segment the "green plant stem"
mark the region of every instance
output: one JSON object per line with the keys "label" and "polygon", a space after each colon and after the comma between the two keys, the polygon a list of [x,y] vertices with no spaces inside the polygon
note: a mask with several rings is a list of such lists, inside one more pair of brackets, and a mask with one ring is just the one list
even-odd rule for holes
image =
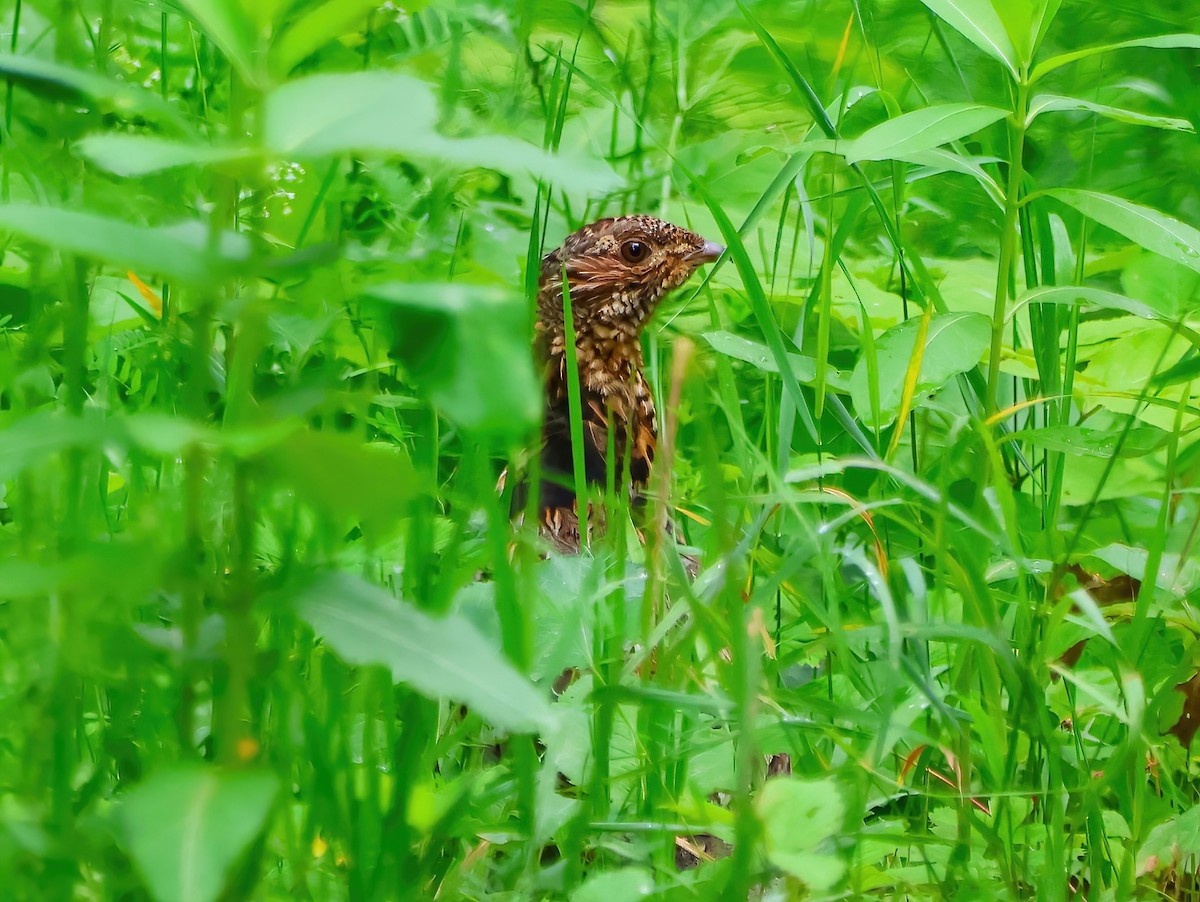
{"label": "green plant stem", "polygon": [[[225,582],[222,604],[226,632],[222,662],[225,675],[223,689],[214,697],[214,716],[217,740],[218,759],[228,766],[243,763],[252,750],[242,743],[249,738],[249,685],[256,648],[256,631],[252,616],[254,569],[254,503],[246,463],[231,460],[233,496],[229,533],[232,541],[229,550],[229,579]],[[230,73],[230,134],[243,135],[248,118],[252,130],[258,132],[257,96],[253,88]],[[215,249],[225,228],[238,225],[239,185],[235,179],[221,178],[216,182],[219,199],[210,225],[209,246]],[[249,399],[236,399],[233,405],[236,409]],[[234,294],[237,287],[229,285],[225,290]]]}
{"label": "green plant stem", "polygon": [[589,547],[590,541],[587,521],[589,508],[584,459],[581,393],[575,330],[568,275],[564,266],[562,278],[564,349],[567,371],[568,407],[571,434],[573,475],[580,542],[581,547]]}
{"label": "green plant stem", "polygon": [[992,322],[991,346],[989,355],[985,407],[985,417],[997,412],[997,405],[1001,360],[1004,340],[1005,318],[1018,243],[1017,223],[1020,210],[1020,193],[1024,175],[1023,158],[1028,110],[1028,88],[1027,72],[1023,69],[1016,86],[1016,102],[1010,132],[1010,146],[1009,167],[1005,196],[1003,229],[1001,237]]}

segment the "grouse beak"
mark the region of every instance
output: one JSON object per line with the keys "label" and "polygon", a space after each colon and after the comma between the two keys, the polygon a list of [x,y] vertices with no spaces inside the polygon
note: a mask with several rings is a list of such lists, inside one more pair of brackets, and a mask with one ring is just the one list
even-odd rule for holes
{"label": "grouse beak", "polygon": [[711,241],[705,241],[703,247],[691,255],[691,259],[695,260],[699,263],[706,263],[716,261],[726,250],[724,246]]}

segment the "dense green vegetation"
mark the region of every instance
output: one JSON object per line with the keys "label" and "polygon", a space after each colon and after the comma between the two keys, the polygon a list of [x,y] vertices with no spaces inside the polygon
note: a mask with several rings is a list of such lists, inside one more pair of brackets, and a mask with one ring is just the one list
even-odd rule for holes
{"label": "dense green vegetation", "polygon": [[[7,898],[304,899],[1068,899],[1195,898],[1200,891],[1200,778],[1189,748],[1200,717],[1200,546],[1200,143],[1200,16],[1184,2],[1093,4],[1069,0],[745,0],[451,0],[381,5],[375,0],[2,0],[3,131],[0,135],[0,880]],[[728,255],[678,292],[647,331],[647,364],[665,419],[655,502],[704,566],[691,584],[673,543],[614,527],[580,557],[545,556],[533,529],[511,522],[512,494],[537,439],[540,391],[529,347],[537,259],[575,228],[602,215],[651,212],[729,246]]]}

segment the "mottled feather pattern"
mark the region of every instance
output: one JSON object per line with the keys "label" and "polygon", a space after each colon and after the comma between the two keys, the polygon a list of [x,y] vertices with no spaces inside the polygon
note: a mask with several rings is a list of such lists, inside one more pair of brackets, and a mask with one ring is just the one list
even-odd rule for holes
{"label": "mottled feather pattern", "polygon": [[716,259],[724,249],[687,230],[654,217],[639,215],[599,220],[575,232],[542,260],[538,294],[537,349],[544,366],[546,408],[543,432],[542,481],[539,498],[541,530],[559,551],[577,551],[580,544],[579,521],[572,479],[573,466],[567,386],[566,335],[563,318],[563,275],[565,270],[572,305],[582,404],[585,473],[589,483],[603,484],[607,474],[606,457],[611,427],[618,471],[629,449],[631,496],[635,501],[646,487],[654,457],[658,425],[653,397],[643,372],[641,331],[663,297],[686,281],[699,265]]}

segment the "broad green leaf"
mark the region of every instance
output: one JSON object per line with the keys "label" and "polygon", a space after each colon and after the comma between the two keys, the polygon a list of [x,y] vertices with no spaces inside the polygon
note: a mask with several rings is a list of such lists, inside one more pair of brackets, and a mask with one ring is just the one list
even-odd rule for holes
{"label": "broad green leaf", "polygon": [[139,116],[182,126],[183,120],[177,111],[158,95],[139,86],[121,82],[87,71],[80,70],[58,63],[30,56],[0,53],[0,74],[33,90],[43,92],[55,97],[86,98],[125,117]]}
{"label": "broad green leaf", "polygon": [[[236,0],[236,4],[244,18],[254,24],[259,32],[265,34],[269,33],[277,18],[280,10],[299,5],[293,0]],[[230,0],[221,0],[221,2],[230,2]],[[177,3],[184,0],[176,0]]]}
{"label": "broad green leaf", "polygon": [[142,782],[125,795],[120,804],[118,819],[132,858],[153,897],[164,902],[210,902],[220,896],[228,871],[263,827],[277,791],[277,781],[272,774],[256,772],[224,772],[211,767],[191,765],[160,772]]}
{"label": "broad green leaf", "polygon": [[850,164],[866,160],[885,160],[930,150],[973,134],[983,128],[1008,116],[1010,112],[998,108],[976,104],[954,103],[929,107],[904,114],[873,127],[858,137],[840,145],[839,150]]}
{"label": "broad green leaf", "polygon": [[306,431],[288,437],[285,443],[275,445],[267,451],[271,472],[292,486],[297,496],[311,502],[326,516],[336,521],[352,517],[370,539],[396,525],[403,505],[417,493],[418,485],[415,472],[407,455],[402,448],[393,445],[367,444],[349,435],[328,432]]}
{"label": "broad green leaf", "polygon": [[[1107,393],[1130,393],[1131,396],[1161,373],[1169,372],[1173,366],[1195,350],[1199,342],[1193,330],[1186,330],[1182,336],[1162,331],[1130,329],[1122,339],[1104,343],[1090,355],[1086,372],[1088,379],[1083,387],[1086,392],[1094,392],[1101,396]],[[1166,398],[1148,399],[1151,403],[1139,411],[1147,417],[1156,409],[1153,400],[1173,409],[1176,403]],[[1131,411],[1135,406],[1127,399],[1119,403],[1114,397],[1111,403],[1124,412]],[[1173,414],[1166,411],[1158,411],[1170,423]]]}
{"label": "broad green leaf", "polygon": [[[778,364],[770,349],[765,345],[725,331],[703,333],[703,337],[716,352],[748,363],[765,372],[778,373]],[[811,384],[816,378],[816,362],[810,357],[788,352],[787,358],[797,379],[803,384]],[[848,390],[848,383],[844,374],[836,370],[831,370],[827,375],[827,384],[840,391]]]}
{"label": "broad green leaf", "polygon": [[446,698],[469,705],[474,713],[505,733],[537,733],[549,727],[553,715],[547,698],[501,656],[495,644],[484,639],[470,622],[457,616],[435,618],[352,575],[334,572],[316,578],[298,589],[293,600],[298,613],[347,662],[359,665],[377,665],[389,668],[395,680],[432,699]]}
{"label": "broad green leaf", "polygon": [[447,164],[455,168],[488,168],[518,176],[529,176],[581,191],[607,191],[621,182],[607,163],[597,159],[574,159],[549,153],[530,143],[508,136],[447,137],[436,131],[437,103],[431,87],[423,81],[395,72],[377,71],[316,75],[290,82],[270,94],[265,101],[264,138],[271,151],[287,158],[312,158],[349,152],[394,154]]}
{"label": "broad green leaf", "polygon": [[[1200,580],[1200,562],[1192,559],[1180,560],[1180,554],[1173,552],[1164,552],[1158,562],[1158,570],[1152,577],[1155,585],[1181,598],[1189,594]],[[1089,555],[1138,580],[1148,581],[1146,570],[1150,553],[1144,548],[1133,547],[1122,543],[1112,543],[1090,551]]]}
{"label": "broad green leaf", "polygon": [[100,443],[108,433],[106,422],[93,410],[85,411],[83,417],[68,416],[65,411],[47,408],[36,411],[13,421],[11,411],[0,415],[0,484],[15,477],[32,465],[45,462],[58,452],[69,448],[84,447]]}
{"label": "broad green leaf", "polygon": [[1167,262],[1157,255],[1145,253],[1130,263],[1121,273],[1121,283],[1124,293],[1130,297],[1143,302],[1162,313],[1166,319],[1177,321],[1192,317],[1200,307],[1200,273],[1184,266]]}
{"label": "broad green leaf", "polygon": [[253,158],[257,153],[249,148],[171,140],[152,135],[139,135],[115,133],[98,133],[84,137],[75,145],[78,151],[92,163],[119,176],[134,177],[188,165],[206,165]]}
{"label": "broad green leaf", "polygon": [[467,430],[509,441],[526,438],[539,416],[541,392],[533,367],[527,306],[521,297],[511,291],[468,284],[392,283],[365,288],[363,295],[392,327],[392,352],[440,412]]}
{"label": "broad green leaf", "polygon": [[1037,95],[1031,103],[1027,120],[1027,125],[1031,124],[1041,113],[1057,111],[1083,111],[1092,112],[1104,117],[1131,124],[1194,133],[1195,129],[1187,120],[1170,117],[1154,116],[1075,98],[1052,95]]}
{"label": "broad green leaf", "polygon": [[[987,317],[977,313],[953,313],[933,316],[929,325],[920,373],[915,386],[916,395],[933,392],[941,388],[954,376],[969,370],[978,364],[990,341],[990,324]],[[905,378],[920,326],[920,317],[915,317],[888,330],[876,341],[876,361],[879,383],[879,420],[877,424],[872,415],[866,361],[860,357],[850,378],[850,392],[859,418],[872,427],[888,425],[895,418],[900,407]]]}
{"label": "broad green leaf", "polygon": [[145,274],[152,273],[195,284],[209,284],[235,272],[250,259],[250,243],[244,236],[234,233],[223,233],[217,253],[209,252],[207,230],[200,222],[184,222],[166,227],[151,227],[132,224],[93,213],[25,204],[0,204],[0,232],[8,232],[40,244]]}
{"label": "broad green leaf", "polygon": [[1075,208],[1084,215],[1117,232],[1144,248],[1196,271],[1200,271],[1200,232],[1195,228],[1151,208],[1136,204],[1119,197],[1078,189],[1054,189],[1045,193]]}
{"label": "broad green leaf", "polygon": [[1017,54],[1008,35],[1007,31],[990,0],[921,0],[929,9],[985,53],[1004,64],[1014,79],[1018,76]]}
{"label": "broad green leaf", "polygon": [[262,64],[265,29],[248,16],[241,3],[236,0],[178,0],[179,5],[184,8],[222,51],[244,79],[260,88],[266,84]]}
{"label": "broad green leaf", "polygon": [[300,428],[296,419],[286,418],[248,426],[212,426],[182,417],[156,411],[144,411],[139,413],[110,417],[111,434],[114,440],[155,455],[167,457],[178,457],[197,446],[220,450],[239,458],[252,457],[283,443],[291,441]]}
{"label": "broad green leaf", "polygon": [[387,152],[402,152],[411,143],[419,143],[434,131],[437,117],[437,103],[431,87],[423,81],[400,73],[375,71],[344,74],[321,74],[298,79],[275,90],[266,98],[263,126],[266,145],[284,155],[296,157],[317,157],[342,153],[351,150],[377,150]]}
{"label": "broad green leaf", "polygon": [[[1101,458],[1109,458],[1117,454],[1120,432],[1112,429],[1095,429],[1077,425],[1041,426],[1034,429],[1020,430],[1009,434],[1010,438],[1021,441],[1030,445],[1071,454],[1078,454]],[[1127,432],[1120,446],[1121,457],[1141,456],[1159,449],[1167,442],[1169,433],[1151,426],[1135,426]]]}
{"label": "broad green leaf", "polygon": [[196,445],[215,447],[218,430],[193,420],[156,411],[146,411],[123,418],[121,424],[133,446],[157,455],[180,457]]}
{"label": "broad green leaf", "polygon": [[1153,873],[1183,865],[1200,855],[1200,805],[1188,808],[1177,816],[1170,817],[1150,831],[1146,841],[1138,852],[1138,873]]}
{"label": "broad green leaf", "polygon": [[643,868],[630,867],[609,871],[601,871],[589,877],[571,896],[571,902],[635,902],[654,893],[656,887],[653,873]]}
{"label": "broad green leaf", "polygon": [[845,806],[837,784],[831,779],[809,781],[793,777],[780,777],[766,782],[756,801],[757,812],[763,823],[766,854],[772,864],[804,882],[812,889],[819,891],[833,889],[845,872],[845,863],[835,855],[817,850],[821,845],[840,834],[844,826]]}
{"label": "broad green leaf", "polygon": [[1037,65],[1030,74],[1029,83],[1033,84],[1050,72],[1072,62],[1093,56],[1127,48],[1140,47],[1164,49],[1200,49],[1200,34],[1186,33],[1176,33],[1135,39],[1078,50],[1053,57]]}
{"label": "broad green leaf", "polygon": [[[270,60],[273,72],[280,77],[288,75],[295,66],[319,49],[349,31],[363,25],[371,12],[380,6],[380,0],[326,0],[303,13],[274,40],[270,52]],[[424,4],[405,3],[405,10],[410,13]]]}

